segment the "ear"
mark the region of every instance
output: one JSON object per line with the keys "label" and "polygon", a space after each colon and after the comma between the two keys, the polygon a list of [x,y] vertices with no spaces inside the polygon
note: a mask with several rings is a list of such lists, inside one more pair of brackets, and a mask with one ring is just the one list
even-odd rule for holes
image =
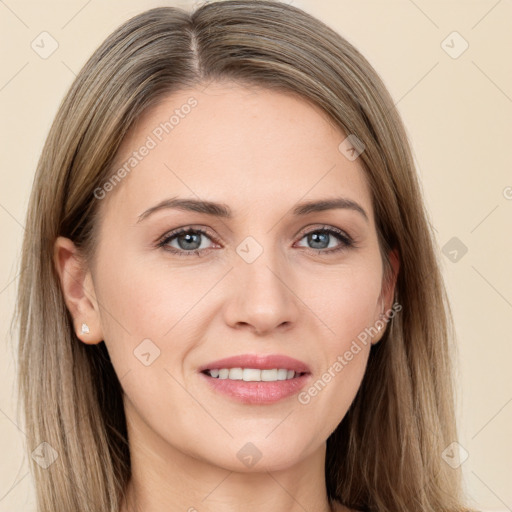
{"label": "ear", "polygon": [[[386,312],[392,308],[393,304],[393,300],[395,293],[396,283],[400,266],[398,251],[396,248],[389,252],[389,258],[392,269],[391,275],[388,278],[383,284],[383,286],[378,305],[379,310],[378,310],[375,322],[377,323],[377,320],[382,319],[384,323],[383,327],[377,335],[372,339],[372,345],[377,343],[383,336],[386,330],[388,321],[386,319]],[[380,317],[384,314],[383,318]]]}
{"label": "ear", "polygon": [[[77,337],[86,344],[96,344],[103,341],[99,310],[96,299],[91,273],[86,267],[79,250],[70,239],[59,236],[54,243],[53,261],[60,279],[61,288],[66,305],[72,316]],[[82,324],[87,324],[88,332],[82,332]]]}

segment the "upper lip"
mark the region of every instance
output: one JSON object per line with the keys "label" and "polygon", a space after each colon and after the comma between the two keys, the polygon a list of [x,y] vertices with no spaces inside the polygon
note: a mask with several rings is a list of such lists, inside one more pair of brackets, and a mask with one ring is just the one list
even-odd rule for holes
{"label": "upper lip", "polygon": [[260,354],[244,354],[242,355],[234,356],[217,360],[204,365],[199,368],[200,372],[207,370],[227,368],[242,368],[265,369],[283,369],[292,370],[298,373],[311,373],[307,364],[303,362],[285,355],[274,354],[270,355]]}

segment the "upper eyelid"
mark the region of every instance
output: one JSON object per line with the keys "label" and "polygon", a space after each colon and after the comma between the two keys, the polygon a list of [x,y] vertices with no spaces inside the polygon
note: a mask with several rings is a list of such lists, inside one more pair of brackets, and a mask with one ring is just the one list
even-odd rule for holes
{"label": "upper eyelid", "polygon": [[192,225],[188,225],[190,226],[185,226],[168,231],[161,236],[156,242],[164,242],[169,238],[179,236],[177,235],[183,234],[189,232],[200,232],[208,236],[214,241],[215,241],[219,238],[212,234],[210,230],[204,227],[200,226]]}

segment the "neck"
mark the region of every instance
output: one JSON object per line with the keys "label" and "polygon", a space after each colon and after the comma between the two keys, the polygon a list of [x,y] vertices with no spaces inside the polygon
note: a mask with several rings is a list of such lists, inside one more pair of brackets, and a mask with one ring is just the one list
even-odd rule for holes
{"label": "neck", "polygon": [[267,509],[276,512],[334,512],[338,509],[329,504],[325,483],[325,442],[320,448],[285,467],[267,469],[256,464],[250,470],[241,472],[216,465],[207,459],[198,459],[171,445],[147,426],[140,418],[133,417],[128,422],[131,462],[131,475],[121,512],[158,512],[179,511],[196,512],[209,509],[218,512],[260,512]]}

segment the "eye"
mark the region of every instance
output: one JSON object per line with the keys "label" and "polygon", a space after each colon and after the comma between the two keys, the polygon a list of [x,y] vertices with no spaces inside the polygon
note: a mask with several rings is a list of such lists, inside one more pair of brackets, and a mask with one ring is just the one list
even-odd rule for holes
{"label": "eye", "polygon": [[[209,248],[204,246],[203,242],[205,238],[211,240],[212,238],[205,230],[197,228],[187,227],[189,228],[181,228],[165,235],[163,239],[157,244],[157,246],[180,256],[188,256],[193,255],[202,256]],[[169,245],[175,241],[176,245]]]}
{"label": "eye", "polygon": [[[307,242],[313,246],[309,249],[316,250],[323,254],[328,254],[340,251],[354,246],[354,242],[345,232],[333,227],[324,226],[320,229],[311,230],[303,234],[301,239],[307,239]],[[334,245],[330,243],[334,241]]]}

